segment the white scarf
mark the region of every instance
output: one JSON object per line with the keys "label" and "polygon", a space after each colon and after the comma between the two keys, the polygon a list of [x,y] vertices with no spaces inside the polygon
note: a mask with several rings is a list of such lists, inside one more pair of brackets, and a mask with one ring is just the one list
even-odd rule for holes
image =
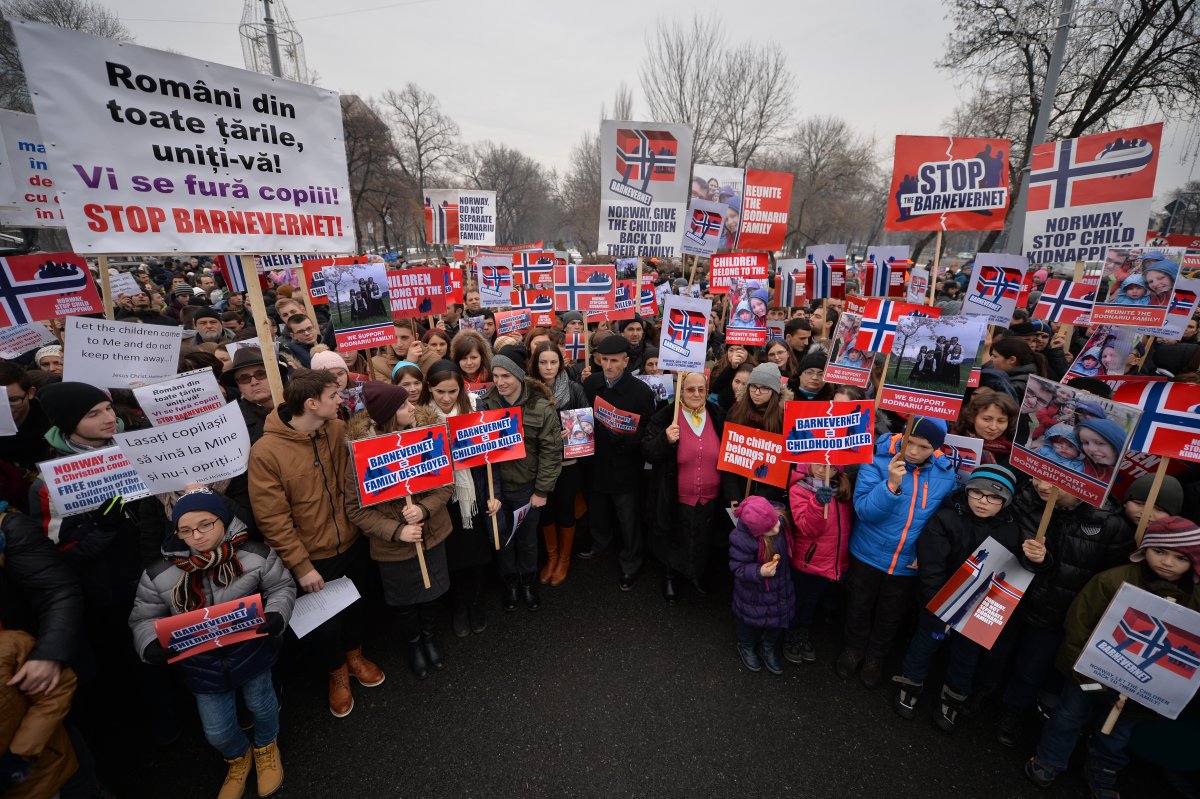
{"label": "white scarf", "polygon": [[[474,480],[471,469],[455,469],[454,474],[454,498],[458,505],[464,529],[472,529],[475,517],[478,511]],[[444,413],[432,400],[428,405],[439,417],[443,422],[449,417],[455,416],[458,412],[456,407],[452,409],[450,413]],[[468,399],[473,411],[476,406],[476,399],[474,395],[468,393]]]}

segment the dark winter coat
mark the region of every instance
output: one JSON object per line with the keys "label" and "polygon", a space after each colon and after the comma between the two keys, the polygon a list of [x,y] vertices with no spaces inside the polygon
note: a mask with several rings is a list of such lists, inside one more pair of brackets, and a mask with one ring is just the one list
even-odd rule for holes
{"label": "dark winter coat", "polygon": [[[674,413],[674,403],[669,403],[654,414],[647,425],[642,450],[645,460],[652,464],[648,493],[651,529],[661,535],[671,535],[676,527],[678,504],[678,445],[667,442],[666,429],[672,424]],[[724,413],[716,403],[706,402],[706,413],[713,424],[718,440],[722,435],[724,424]],[[687,424],[686,420],[681,420],[680,424]]]}
{"label": "dark winter coat", "polygon": [[606,494],[638,493],[645,482],[642,446],[647,426],[655,410],[654,392],[637,378],[625,374],[612,388],[607,386],[603,373],[596,370],[583,383],[589,401],[594,407],[596,398],[601,398],[618,409],[639,415],[638,429],[632,433],[619,433],[611,430],[597,419],[595,426],[595,453],[591,462],[592,472],[591,489]]}
{"label": "dark winter coat", "polygon": [[[1050,565],[1035,576],[1017,610],[1027,623],[1039,628],[1060,631],[1071,602],[1095,574],[1128,562],[1128,556],[1134,549],[1133,530],[1111,497],[1101,509],[1080,502],[1071,509],[1055,508],[1050,519],[1045,539]],[[1026,539],[1035,536],[1045,505],[1030,484],[1020,488],[1012,509]]]}
{"label": "dark winter coat", "polygon": [[788,555],[788,543],[786,525],[781,525],[776,550],[782,558],[774,578],[765,578],[759,573],[762,562],[759,553],[759,539],[752,535],[740,521],[730,534],[729,563],[734,579],[733,612],[738,619],[754,627],[767,628],[787,628],[793,620],[795,608],[794,588],[786,559]]}
{"label": "dark winter coat", "polygon": [[[544,385],[526,378],[521,395],[515,404],[521,408],[525,455],[524,459],[505,461],[494,468],[502,477],[509,491],[518,491],[531,488],[536,495],[546,498],[553,490],[561,470],[563,445],[560,417],[548,389]],[[494,410],[509,407],[494,384],[484,395],[480,404],[483,409]]]}
{"label": "dark winter coat", "polygon": [[33,519],[24,514],[10,511],[5,515],[0,527],[6,539],[6,545],[0,560],[0,628],[26,630],[34,635],[37,642],[29,657],[36,660],[53,660],[65,663],[72,659],[83,624],[83,593],[76,575]]}

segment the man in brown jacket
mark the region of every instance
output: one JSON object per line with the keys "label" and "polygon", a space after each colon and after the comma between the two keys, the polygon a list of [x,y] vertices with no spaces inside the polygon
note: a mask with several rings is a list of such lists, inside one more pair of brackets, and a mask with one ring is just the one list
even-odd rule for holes
{"label": "man in brown jacket", "polygon": [[[349,461],[344,424],[337,416],[341,402],[335,376],[329,370],[297,370],[284,390],[284,402],[267,416],[263,437],[250,448],[249,485],[256,521],[267,542],[275,549],[303,592],[322,591],[326,581],[348,576],[359,587],[367,584],[369,564],[368,546],[345,513],[345,487]],[[329,672],[329,702],[331,713],[339,718],[350,714],[354,704],[348,683],[351,674],[365,687],[375,687],[385,680],[382,670],[362,656],[362,641],[365,628],[364,602],[357,601],[312,631],[305,640]]]}
{"label": "man in brown jacket", "polygon": [[78,769],[76,755],[62,721],[70,709],[76,686],[75,672],[68,668],[63,669],[53,688],[37,693],[26,694],[9,682],[27,660],[36,645],[30,634],[13,630],[0,630],[0,751],[7,752],[0,760],[0,795],[17,799],[52,796]]}

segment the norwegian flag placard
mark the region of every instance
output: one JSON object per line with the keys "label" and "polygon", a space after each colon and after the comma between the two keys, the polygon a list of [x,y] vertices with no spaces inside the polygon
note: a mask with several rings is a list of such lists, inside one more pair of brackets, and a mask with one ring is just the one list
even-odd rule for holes
{"label": "norwegian flag placard", "polygon": [[996,540],[988,536],[979,547],[951,576],[926,607],[942,621],[963,635],[986,649],[991,649],[1006,623],[1011,619],[1016,608],[1032,580],[1033,574],[1021,566],[1017,558]]}
{"label": "norwegian flag placard", "polygon": [[0,259],[0,328],[36,322],[64,316],[103,313],[103,306],[84,258],[74,253],[51,253],[33,255],[11,256]]}
{"label": "norwegian flag placard", "polygon": [[1029,263],[1025,256],[991,253],[978,253],[962,307],[962,314],[986,316],[990,324],[1007,328],[1011,322]]}
{"label": "norwegian flag placard", "polygon": [[511,304],[514,309],[526,309],[532,317],[532,324],[536,326],[551,326],[554,322],[554,287],[546,282],[534,285],[526,285],[514,287],[511,294]]}
{"label": "norwegian flag placard", "polygon": [[1125,582],[1120,586],[1080,653],[1073,669],[1087,680],[1098,682],[1168,718],[1175,719],[1191,701],[1200,685],[1200,613]]}
{"label": "norwegian flag placard", "polygon": [[659,370],[678,372],[689,371],[703,372],[706,360],[708,336],[708,324],[713,301],[667,294],[663,309],[663,323],[661,327],[659,343]]}
{"label": "norwegian flag placard", "polygon": [[568,265],[555,265],[554,272],[555,294],[555,310],[560,312],[574,310],[583,312],[606,311],[615,311],[615,293],[616,283],[615,268],[611,265]]}
{"label": "norwegian flag placard", "polygon": [[806,250],[806,299],[842,299],[845,295],[845,277],[847,245],[843,244],[810,246]]}
{"label": "norwegian flag placard", "polygon": [[783,427],[785,439],[782,460],[794,463],[810,463],[840,465],[868,463],[873,458],[874,440],[874,408],[872,403],[855,401],[837,402],[791,401],[785,403]]}
{"label": "norwegian flag placard", "polygon": [[716,253],[720,245],[721,233],[724,223],[727,206],[719,202],[692,198],[689,204],[686,221],[683,230],[681,251],[685,254],[701,257],[710,257]]}
{"label": "norwegian flag placard", "polygon": [[1053,278],[1045,282],[1041,296],[1031,315],[1033,319],[1072,325],[1088,323],[1096,292],[1096,280],[1074,282],[1070,280]]}
{"label": "norwegian flag placard", "polygon": [[586,340],[586,334],[580,333],[566,333],[564,338],[563,349],[568,359],[572,361],[583,361],[586,356],[587,347]]}
{"label": "norwegian flag placard", "polygon": [[879,297],[904,297],[908,274],[912,264],[909,258],[909,248],[906,244],[897,246],[887,246],[869,247],[865,262],[861,268],[862,278],[861,292],[864,296]]}
{"label": "norwegian flag placard", "polygon": [[1145,384],[1127,383],[1119,386],[1114,392],[1113,400],[1142,409],[1142,415],[1135,428],[1129,444],[1129,450],[1200,462],[1200,385],[1164,382],[1150,382]]}
{"label": "norwegian flag placard", "polygon": [[1137,246],[1145,242],[1160,153],[1163,124],[1153,124],[1042,144],[1033,148],[1022,251],[1033,263],[1053,263],[1103,260],[1108,249],[1114,246]]}
{"label": "norwegian flag placard", "polygon": [[1174,341],[1181,339],[1185,332],[1189,321],[1193,318],[1200,303],[1200,279],[1179,277],[1176,282],[1172,296],[1167,308],[1166,318],[1162,327],[1137,327],[1139,335],[1148,335],[1163,339]]}
{"label": "norwegian flag placard", "polygon": [[481,306],[487,308],[497,308],[507,306],[511,301],[511,292],[513,285],[511,255],[485,255],[477,257],[475,269],[480,297]]}
{"label": "norwegian flag placard", "polygon": [[349,442],[361,504],[367,506],[412,495],[451,483],[454,479],[446,426],[442,424],[397,432]]}
{"label": "norwegian flag placard", "polygon": [[521,406],[489,410],[456,415],[447,419],[451,450],[451,459],[458,470],[525,458]]}
{"label": "norwegian flag placard", "polygon": [[782,308],[799,307],[804,306],[806,299],[806,262],[801,259],[786,259],[777,261],[777,273],[775,289],[775,305]]}
{"label": "norwegian flag placard", "polygon": [[512,274],[513,286],[528,286],[553,283],[553,271],[556,261],[554,252],[534,251],[512,253]]}
{"label": "norwegian flag placard", "polygon": [[[909,303],[898,302],[877,298],[873,298],[865,301],[865,305],[855,306],[861,309],[861,321],[854,340],[854,347],[865,352],[880,353],[891,352],[899,318],[909,316],[921,316],[931,318],[940,318],[942,309],[938,307]],[[861,304],[862,299],[854,298]]]}
{"label": "norwegian flag placard", "polygon": [[955,473],[957,484],[961,486],[965,485],[971,473],[981,462],[984,442],[981,438],[951,434],[947,434],[941,450],[950,461]]}
{"label": "norwegian flag placard", "polygon": [[531,313],[526,309],[495,312],[496,335],[521,335],[532,327]]}

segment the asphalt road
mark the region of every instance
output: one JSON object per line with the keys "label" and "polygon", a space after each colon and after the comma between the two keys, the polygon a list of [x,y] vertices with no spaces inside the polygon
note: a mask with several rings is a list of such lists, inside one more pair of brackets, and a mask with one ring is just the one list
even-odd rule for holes
{"label": "asphalt road", "polygon": [[[831,668],[841,638],[832,623],[813,630],[820,661],[802,667],[790,664],[782,677],[744,671],[735,653],[728,587],[700,598],[688,589],[676,608],[662,602],[655,571],[646,570],[632,592],[619,593],[614,557],[575,563],[566,585],[544,591],[541,611],[502,613],[498,595],[490,597],[487,631],[456,640],[444,612],[438,622],[447,667],[421,683],[404,666],[402,642],[389,632],[382,615],[365,651],[387,671],[387,682],[373,690],[356,686],[353,714],[339,721],[327,712],[324,678],[300,668],[287,671],[280,743],[286,778],[278,797],[696,797],[700,796],[893,797],[1075,797],[1088,795],[1076,768],[1048,792],[1026,782],[1020,770],[1036,741],[1036,728],[1022,747],[1008,750],[994,740],[991,717],[969,717],[952,738],[932,726],[933,697],[929,696],[913,722],[894,715],[887,687],[873,691],[838,679]],[[204,741],[186,693],[180,699],[183,734],[173,745],[140,751],[136,768],[139,785],[128,796],[215,797],[224,775],[224,764]],[[1123,796],[1172,796],[1150,768],[1135,765],[1124,775]]]}

